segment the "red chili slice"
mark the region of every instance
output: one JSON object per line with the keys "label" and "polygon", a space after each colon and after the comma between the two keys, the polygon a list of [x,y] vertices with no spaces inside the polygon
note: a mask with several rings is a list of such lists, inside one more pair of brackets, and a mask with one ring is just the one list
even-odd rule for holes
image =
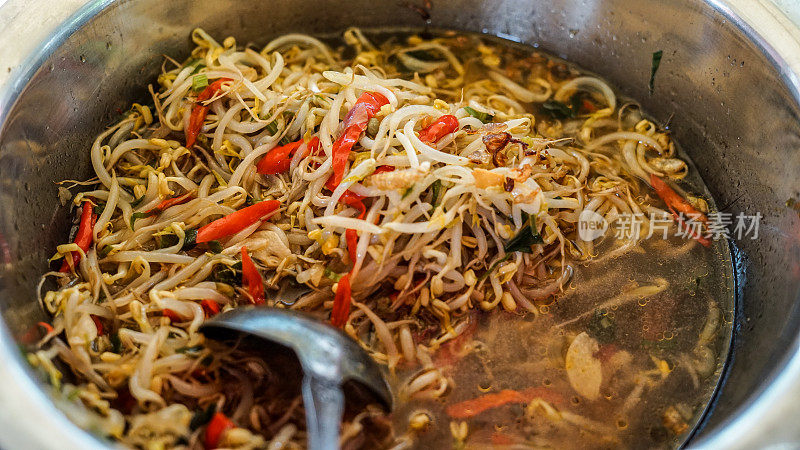
{"label": "red chili slice", "polygon": [[208,85],[198,96],[196,102],[191,112],[189,122],[185,132],[186,140],[186,148],[191,148],[194,144],[201,130],[206,117],[210,109],[208,105],[203,105],[201,102],[208,100],[217,95],[223,83],[232,80],[228,78],[221,78]]}
{"label": "red chili slice", "polygon": [[246,286],[251,298],[251,303],[258,305],[264,303],[264,284],[261,275],[249,255],[247,248],[243,246],[241,249],[242,263],[242,284]]}
{"label": "red chili slice", "polygon": [[438,142],[441,138],[458,130],[459,124],[458,119],[452,115],[443,115],[436,120],[430,125],[419,132],[419,139],[424,142],[429,143],[433,143]]}
{"label": "red chili slice", "polygon": [[343,327],[348,320],[351,302],[350,272],[341,278],[338,283],[331,315],[331,324],[337,327]]}
{"label": "red chili slice", "polygon": [[207,426],[204,435],[204,446],[206,450],[209,450],[217,448],[225,432],[230,429],[235,428],[235,424],[226,416],[220,412],[216,412]]}
{"label": "red chili slice", "polygon": [[258,221],[263,219],[280,207],[280,202],[276,200],[265,200],[236,211],[229,215],[216,220],[204,226],[199,229],[196,237],[196,242],[201,243],[208,242],[231,236],[239,232]]}
{"label": "red chili slice", "polygon": [[[82,212],[78,231],[75,237],[74,243],[86,253],[93,242],[93,230],[97,217],[93,212],[93,206],[88,200],[83,202],[82,208]],[[63,256],[64,260],[59,271],[64,273],[69,272],[70,266],[75,267],[80,260],[81,256],[80,252],[71,252]]]}

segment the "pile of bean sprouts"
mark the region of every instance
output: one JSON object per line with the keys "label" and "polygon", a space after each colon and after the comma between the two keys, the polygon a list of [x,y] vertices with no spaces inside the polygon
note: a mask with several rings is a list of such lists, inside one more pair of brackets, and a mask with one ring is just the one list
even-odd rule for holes
{"label": "pile of bean sprouts", "polygon": [[[643,236],[634,235],[601,248],[577,237],[579,214],[590,209],[613,223],[621,214],[643,214],[644,221],[661,212],[643,189],[650,174],[680,179],[688,166],[676,157],[671,139],[630,104],[622,105],[606,82],[534,53],[521,58],[504,46],[480,41],[479,37],[445,34],[427,40],[413,34],[376,45],[357,29],[346,30],[342,47],[336,48],[308,35],[292,34],[277,37],[260,50],[229,37],[220,43],[199,28],[190,35],[196,46],[183,64],[167,57],[149,106],[135,104],[123,119],[97,136],[90,149],[95,180],[62,183],[61,195],[77,207],[90,200],[98,216],[92,230],[93,244],[67,273],[49,272],[42,280],[40,302],[53,317],[51,330],[29,357],[60,386],[65,363],[79,380],[61,387],[62,392],[96,413],[82,424],[134,447],[201,446],[202,428],[191,425],[192,417],[213,405],[237,425],[222,438],[226,447],[296,448],[305,443],[301,401],[274,395],[275,373],[262,361],[231,350],[212,349],[197,330],[207,316],[199,301],[212,299],[223,311],[249,302],[247,292],[236,279],[220,280],[220,270],[233,270],[245,245],[264,279],[268,294],[288,284],[305,285],[311,291],[291,303],[272,298],[267,306],[304,310],[328,320],[339,278],[351,272],[352,306],[344,329],[392,373],[400,366],[422,368],[400,394],[447,395],[447,381],[434,363],[438,347],[458,336],[474,318],[474,311],[504,310],[538,315],[538,305],[559,294],[576,269],[575,262],[613,257],[634,248]],[[378,92],[389,101],[376,113],[352,151],[344,179],[333,192],[324,187],[332,171],[331,153],[345,116],[363,92]],[[218,249],[184,249],[185,233],[265,198],[281,202],[279,212],[221,241]],[[206,104],[210,109],[196,144],[187,149],[184,136],[197,95],[197,78],[230,79]],[[303,138],[286,174],[259,175],[255,166],[271,148]],[[422,142],[417,133],[443,115],[456,116],[459,129],[434,143]],[[532,222],[541,242],[507,255],[503,247]],[[369,410],[343,425],[343,441],[361,433]],[[364,197],[366,216],[338,201],[346,190]],[[358,231],[356,260],[351,262],[344,236],[346,228]],[[163,200],[188,194],[192,199],[148,215]],[[554,117],[551,105],[565,106],[578,94],[584,103]],[[321,153],[303,151],[312,137],[319,138]],[[64,244],[55,258],[78,250],[74,244]],[[168,308],[183,319],[175,321],[163,314]],[[373,174],[379,166],[390,166],[394,171]],[[492,148],[499,135],[504,145]]]}

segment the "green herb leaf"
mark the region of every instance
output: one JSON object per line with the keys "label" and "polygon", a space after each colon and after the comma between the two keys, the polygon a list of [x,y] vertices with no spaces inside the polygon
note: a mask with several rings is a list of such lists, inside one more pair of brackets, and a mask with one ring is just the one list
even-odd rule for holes
{"label": "green herb leaf", "polygon": [[112,249],[112,245],[105,245],[99,250],[98,254],[98,258],[103,259],[101,258],[105,258],[109,254]]}
{"label": "green herb leaf", "polygon": [[651,67],[651,73],[649,83],[649,93],[652,95],[654,92],[654,82],[657,70],[658,70],[663,54],[663,50],[658,50],[660,51],[653,52],[652,56]]}
{"label": "green herb leaf", "polygon": [[105,208],[105,204],[103,203],[97,203],[93,208],[93,213],[98,215],[102,214],[102,213]]}
{"label": "green herb leaf", "polygon": [[202,59],[196,58],[190,58],[184,63],[183,68],[192,67],[193,69],[190,75],[193,75],[197,73],[202,69],[206,67]]}
{"label": "green herb leaf", "polygon": [[190,250],[196,245],[197,229],[190,229],[185,231],[185,235],[184,244],[181,250]]}
{"label": "green herb leaf", "polygon": [[122,353],[123,347],[119,334],[120,333],[114,333],[109,337],[113,352],[118,354]]}
{"label": "green herb leaf", "polygon": [[442,181],[438,179],[431,184],[431,190],[432,194],[431,199],[432,210],[435,210],[438,205],[440,201],[440,196],[442,188]]}
{"label": "green herb leaf", "polygon": [[412,187],[406,188],[403,193],[401,199],[405,199],[413,190],[413,185]]}
{"label": "green herb leaf", "polygon": [[222,252],[223,248],[222,244],[219,240],[213,240],[208,242],[208,247],[213,253],[217,254]]}
{"label": "green herb leaf", "polygon": [[141,204],[145,197],[143,194],[141,197],[137,198],[132,202],[130,204],[133,208],[137,207]]}
{"label": "green herb leaf", "polygon": [[176,245],[178,242],[178,237],[173,234],[162,235],[158,236],[157,241],[158,245],[161,249],[170,247]]}
{"label": "green herb leaf", "polygon": [[616,337],[616,324],[614,320],[607,316],[606,311],[602,310],[595,310],[594,314],[588,324],[587,329],[588,333],[601,343],[609,343],[614,341]]}
{"label": "green herb leaf", "polygon": [[136,220],[154,215],[154,213],[152,212],[136,212],[131,215],[130,223],[131,229],[134,229]]}
{"label": "green herb leaf", "polygon": [[201,63],[198,61],[190,75],[194,75],[199,73],[202,69],[206,67],[206,65]]}
{"label": "green herb leaf", "polygon": [[324,275],[335,282],[337,282],[342,278],[344,274],[342,274],[335,272],[328,268],[324,268]]}
{"label": "green herb leaf", "polygon": [[562,119],[573,118],[576,116],[577,110],[560,101],[550,99],[542,103],[542,107],[545,113],[552,117],[556,119]]}
{"label": "green herb leaf", "polygon": [[200,352],[204,349],[204,346],[200,345],[194,345],[196,346],[181,347],[175,350],[177,353],[186,354],[196,354]]}
{"label": "green herb leaf", "polygon": [[483,281],[490,276],[491,273],[502,263],[506,261],[512,256],[511,253],[507,253],[505,256],[490,266],[485,273],[481,275],[482,276],[478,278],[478,282],[482,282]]}
{"label": "green herb leaf", "polygon": [[198,74],[193,76],[192,83],[192,90],[195,92],[200,92],[208,86],[208,77],[204,74]]}
{"label": "green herb leaf", "polygon": [[492,121],[494,117],[493,115],[484,112],[480,112],[468,106],[463,108],[469,115],[478,119],[483,123],[488,123]]}
{"label": "green herb leaf", "polygon": [[[266,130],[273,136],[277,134],[278,132],[278,125],[276,121],[272,121],[274,122],[270,122],[266,127]],[[288,136],[284,136],[279,142],[279,145],[284,145],[288,144],[292,142],[290,138]]]}
{"label": "green herb leaf", "polygon": [[526,253],[532,253],[531,246],[535,244],[540,244],[544,242],[536,227],[535,216],[525,214],[527,215],[526,224],[519,232],[506,243],[504,249],[507,253],[511,253],[519,251]]}
{"label": "green herb leaf", "polygon": [[189,424],[189,428],[192,430],[195,430],[209,423],[212,418],[216,412],[216,403],[212,403],[204,410],[200,410],[196,411]]}
{"label": "green herb leaf", "polygon": [[238,286],[241,285],[242,273],[242,265],[240,261],[230,266],[226,265],[217,265],[210,276],[213,281],[223,283],[234,286]]}

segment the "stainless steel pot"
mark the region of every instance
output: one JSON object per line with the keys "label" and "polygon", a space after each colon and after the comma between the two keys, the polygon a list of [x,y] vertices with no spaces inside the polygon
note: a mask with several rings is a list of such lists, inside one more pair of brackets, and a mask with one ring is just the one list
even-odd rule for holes
{"label": "stainless steel pot", "polygon": [[[333,33],[352,25],[363,27],[435,27],[474,31],[510,38],[545,49],[604,76],[663,123],[669,119],[674,136],[690,154],[718,202],[733,213],[762,214],[759,239],[732,241],[739,276],[735,339],[727,377],[703,425],[690,442],[692,446],[711,448],[749,447],[783,443],[799,446],[800,384],[800,215],[787,206],[787,200],[800,198],[800,83],[783,58],[739,17],[715,0],[493,0],[434,0],[429,22],[402,2],[366,0],[339,1],[317,0],[251,1],[219,0],[96,0],[81,9],[34,51],[23,33],[0,36],[1,55],[14,48],[23,49],[27,60],[13,69],[0,97],[0,270],[0,446],[7,448],[96,448],[105,445],[71,423],[50,403],[47,386],[37,379],[16,347],[19,339],[36,321],[45,319],[35,300],[35,285],[57,243],[65,241],[66,210],[59,206],[53,181],[89,177],[88,146],[94,136],[133,100],[147,98],[143,85],[153,81],[164,54],[186,56],[190,29],[200,25],[216,36],[236,35],[239,42],[265,42],[269,37],[288,32]],[[648,93],[651,54],[657,50],[665,51],[653,96]],[[47,1],[30,6],[47,21]],[[17,19],[39,24],[39,17],[26,17],[23,9]],[[25,30],[19,23],[8,29]]]}

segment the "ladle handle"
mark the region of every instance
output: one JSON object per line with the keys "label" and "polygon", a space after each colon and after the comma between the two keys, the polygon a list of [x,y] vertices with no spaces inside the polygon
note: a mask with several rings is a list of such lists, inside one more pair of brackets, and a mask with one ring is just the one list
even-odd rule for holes
{"label": "ladle handle", "polygon": [[337,450],[339,446],[340,427],[344,406],[344,398],[342,390],[338,383],[313,377],[307,374],[303,377],[302,393],[306,416],[309,450]]}

